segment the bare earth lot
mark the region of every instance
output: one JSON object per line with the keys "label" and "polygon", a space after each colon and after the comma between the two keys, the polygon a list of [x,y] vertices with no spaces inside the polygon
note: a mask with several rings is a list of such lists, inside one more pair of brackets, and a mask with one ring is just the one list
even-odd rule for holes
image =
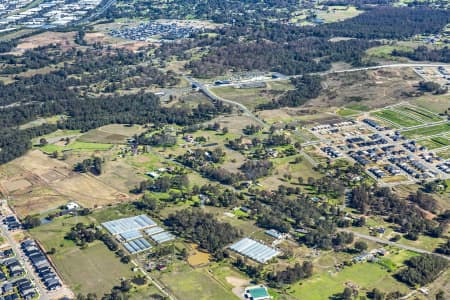
{"label": "bare earth lot", "polygon": [[92,175],[75,173],[71,170],[71,166],[62,161],[50,158],[39,150],[29,151],[26,155],[0,167],[0,189],[4,194],[9,196],[12,201],[14,207],[20,216],[42,212],[57,207],[70,201],[76,201],[81,205],[87,207],[96,207],[127,200],[128,196],[115,188],[104,183]]}

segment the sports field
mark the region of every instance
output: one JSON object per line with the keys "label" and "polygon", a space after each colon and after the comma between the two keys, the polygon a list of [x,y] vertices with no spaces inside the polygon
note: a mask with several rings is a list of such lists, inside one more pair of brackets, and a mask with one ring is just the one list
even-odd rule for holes
{"label": "sports field", "polygon": [[450,122],[449,122],[441,124],[424,127],[419,128],[405,131],[401,133],[408,138],[415,138],[428,136],[435,135],[443,133],[448,132],[450,131]]}
{"label": "sports field", "polygon": [[390,109],[382,109],[384,110],[377,111],[373,113],[372,114],[372,115],[399,125],[403,127],[410,127],[414,126],[421,125],[423,122],[406,115]]}

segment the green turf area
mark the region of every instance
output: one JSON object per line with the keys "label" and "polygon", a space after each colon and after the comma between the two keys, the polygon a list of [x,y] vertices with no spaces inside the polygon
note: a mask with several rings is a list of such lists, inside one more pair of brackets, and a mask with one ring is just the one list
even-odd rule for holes
{"label": "green turf area", "polygon": [[399,125],[405,127],[409,127],[419,125],[423,123],[419,121],[408,116],[392,110],[388,109],[382,109],[384,110],[377,111],[371,114],[374,116],[379,117],[383,119]]}
{"label": "green turf area", "polygon": [[437,122],[442,120],[442,118],[437,115],[436,114],[419,107],[407,105],[403,105],[405,106],[396,106],[395,109],[396,110],[412,115],[416,118],[418,118],[424,121],[425,122]]}
{"label": "green turf area", "polygon": [[430,150],[435,149],[441,148],[450,145],[450,139],[447,138],[442,136],[438,136],[434,137],[418,141],[419,144],[426,147]]}
{"label": "green turf area", "polygon": [[406,136],[408,138],[414,138],[427,136],[436,135],[442,133],[449,132],[450,130],[450,123],[444,123],[442,124],[434,125],[415,129],[404,131],[403,130],[402,135]]}
{"label": "green turf area", "polygon": [[364,11],[360,10],[353,6],[333,6],[326,11],[320,10],[316,11],[317,17],[318,18],[322,19],[326,22],[329,23],[342,21],[346,19],[355,17],[363,12]]}
{"label": "green turf area", "polygon": [[448,149],[441,151],[437,152],[437,155],[444,159],[449,159],[450,157],[450,149]]}
{"label": "green turf area", "polygon": [[65,151],[105,151],[110,149],[114,146],[111,144],[92,143],[84,142],[80,142],[76,141],[71,143],[66,146],[61,146],[53,144],[48,144],[44,146],[39,146],[37,147],[46,153],[52,153],[56,151],[60,152]]}
{"label": "green turf area", "polygon": [[365,105],[361,104],[360,104],[354,103],[356,104],[352,104],[346,105],[347,110],[348,109],[360,111],[365,111],[369,110],[369,107]]}
{"label": "green turf area", "polygon": [[167,285],[177,298],[185,300],[208,300],[212,299],[217,300],[226,300],[239,299],[233,293],[229,291],[210,276],[207,270],[199,269],[193,269],[187,265],[183,264],[173,266],[172,272],[163,274],[160,279],[163,283]]}
{"label": "green turf area", "polygon": [[344,290],[346,282],[350,282],[368,290],[375,288],[378,288],[384,291],[396,291],[407,292],[408,290],[407,286],[396,281],[381,265],[374,263],[359,263],[352,266],[344,268],[341,272],[335,273],[333,271],[329,272],[324,272],[313,276],[313,277],[291,287],[291,292],[295,299],[310,300],[319,300],[328,299],[335,294],[341,293]]}
{"label": "green turf area", "polygon": [[237,88],[232,86],[216,87],[212,89],[212,92],[218,96],[241,103],[247,107],[252,109],[261,104],[266,103],[270,101],[277,95],[284,93],[285,91],[293,89],[293,86],[287,81],[277,81],[273,82],[268,82],[266,87],[256,88]]}
{"label": "green turf area", "polygon": [[340,116],[346,117],[349,116],[355,115],[359,113],[359,111],[356,111],[351,109],[347,109],[343,108],[344,109],[339,109],[336,113]]}
{"label": "green turf area", "polygon": [[412,48],[407,46],[393,45],[382,45],[384,46],[379,46],[371,48],[366,51],[366,53],[369,57],[386,59],[393,60],[399,60],[401,61],[406,59],[401,57],[392,56],[392,51],[395,50],[406,51],[410,51],[414,50]]}
{"label": "green turf area", "polygon": [[121,278],[130,278],[134,275],[131,270],[131,265],[121,263],[114,253],[108,250],[106,246],[101,242],[97,241],[91,244],[86,249],[82,250],[72,242],[64,239],[64,237],[73,225],[78,222],[89,223],[93,221],[87,217],[71,217],[57,219],[48,224],[37,227],[31,230],[31,235],[42,243],[46,250],[56,248],[56,253],[50,256],[64,280],[76,293],[81,293],[85,294],[91,292],[100,295],[109,291],[115,285],[119,284]]}
{"label": "green turf area", "polygon": [[162,293],[153,285],[149,283],[144,286],[137,286],[132,289],[129,294],[129,300],[133,300],[152,299],[164,299]]}

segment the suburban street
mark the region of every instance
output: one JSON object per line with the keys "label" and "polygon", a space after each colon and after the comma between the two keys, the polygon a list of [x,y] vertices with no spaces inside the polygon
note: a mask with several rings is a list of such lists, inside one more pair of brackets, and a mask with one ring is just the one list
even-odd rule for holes
{"label": "suburban street", "polygon": [[0,227],[2,235],[6,238],[9,244],[15,253],[16,257],[25,268],[26,270],[26,275],[35,285],[39,292],[40,297],[38,298],[41,300],[50,300],[47,290],[43,287],[31,266],[28,262],[24,260],[24,258],[20,249],[20,245],[15,241],[10,232],[4,227],[3,223]]}

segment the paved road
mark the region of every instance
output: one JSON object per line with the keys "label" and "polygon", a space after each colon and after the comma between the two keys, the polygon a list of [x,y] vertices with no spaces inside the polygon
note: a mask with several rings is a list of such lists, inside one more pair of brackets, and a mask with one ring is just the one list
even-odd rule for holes
{"label": "paved road", "polygon": [[217,95],[210,90],[207,86],[200,82],[192,78],[193,77],[184,76],[184,77],[192,86],[196,86],[200,92],[204,94],[209,98],[215,101],[219,101],[230,104],[237,107],[241,112],[250,117],[261,125],[265,128],[269,127],[268,126],[268,125],[256,116],[244,105],[238,102],[223,98]]}
{"label": "paved road", "polygon": [[23,259],[21,250],[19,248],[17,243],[12,237],[10,232],[6,229],[4,225],[0,225],[1,230],[2,234],[8,241],[13,250],[16,255],[16,257],[24,267],[26,269],[27,273],[27,277],[33,281],[35,285],[38,290],[40,295],[39,299],[42,300],[51,300],[48,296],[47,291],[41,284],[39,279],[34,271],[30,265]]}
{"label": "paved road", "polygon": [[95,12],[92,14],[83,19],[76,22],[75,23],[79,25],[84,24],[90,21],[104,13],[104,12],[116,2],[116,0],[108,0],[104,5],[100,7],[100,6],[97,7]]}
{"label": "paved road", "polygon": [[[368,70],[372,70],[392,68],[396,68],[413,67],[413,68],[420,67],[437,67],[442,66],[450,69],[450,64],[423,63],[405,63],[403,64],[389,64],[374,66],[357,68],[353,68],[341,70],[332,70],[321,72],[310,73],[310,75],[315,75],[322,76],[332,74],[346,73],[362,71]],[[291,75],[289,76],[283,75],[276,78],[260,78],[256,79],[256,78],[233,82],[229,84],[224,84],[220,86],[233,86],[238,85],[242,83],[255,82],[270,82],[275,81],[288,80],[292,78],[298,78],[304,75]],[[204,85],[207,86],[214,86],[209,84]]]}
{"label": "paved road", "polygon": [[341,229],[340,231],[352,232],[355,236],[382,244],[386,245],[395,246],[395,247],[415,252],[419,253],[436,255],[444,258],[450,261],[450,257],[448,256],[438,254],[422,249],[394,242],[393,242],[376,237],[364,234],[363,234],[349,230]]}

